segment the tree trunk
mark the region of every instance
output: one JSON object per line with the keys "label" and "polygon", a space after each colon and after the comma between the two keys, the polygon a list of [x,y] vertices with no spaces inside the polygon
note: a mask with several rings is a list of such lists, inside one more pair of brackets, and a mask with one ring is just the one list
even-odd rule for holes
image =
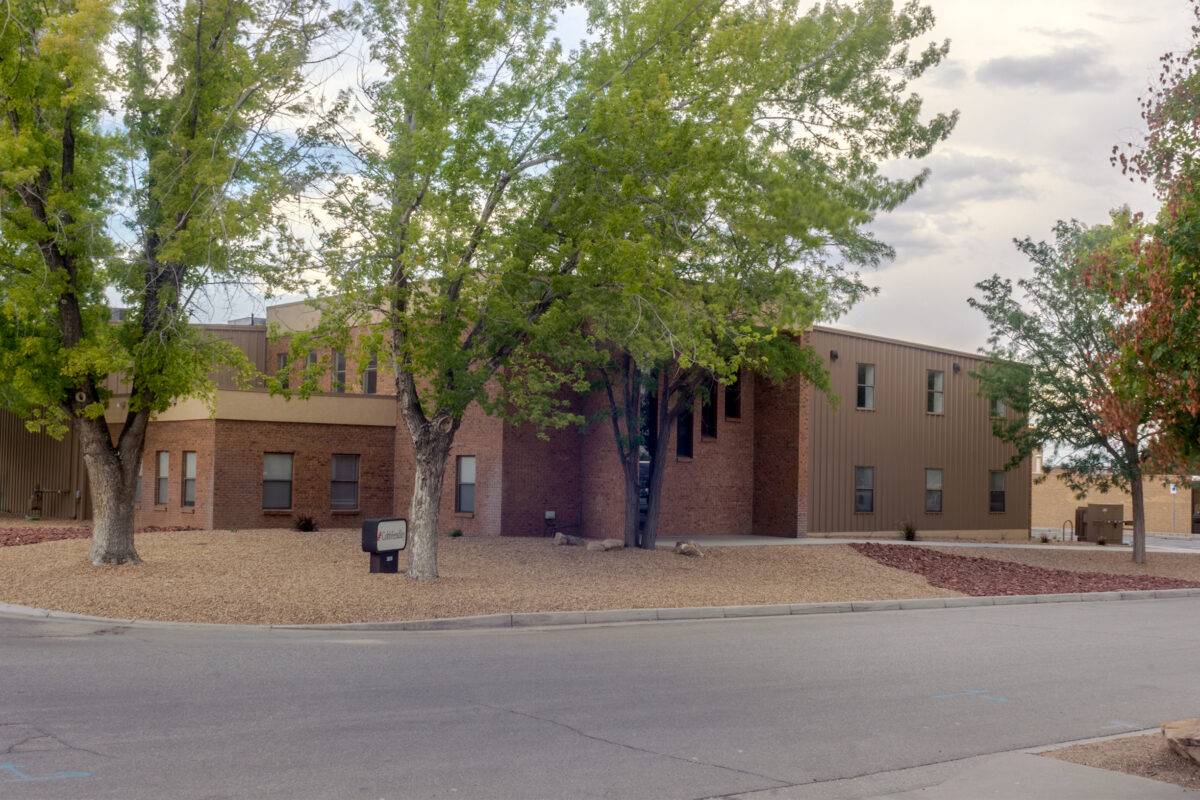
{"label": "tree trunk", "polygon": [[437,534],[446,463],[459,421],[446,416],[436,415],[433,419],[420,425],[415,433],[410,429],[413,438],[415,471],[408,523],[409,541],[407,576],[411,579],[432,581],[438,579],[437,558]]}
{"label": "tree trunk", "polygon": [[656,546],[657,536],[657,526],[661,504],[661,492],[664,470],[663,466],[666,462],[671,437],[673,421],[672,415],[667,412],[668,402],[659,403],[659,420],[661,424],[652,451],[648,483],[648,502],[645,522],[641,535],[640,546],[645,549],[653,550]]}
{"label": "tree trunk", "polygon": [[624,475],[625,494],[624,513],[624,547],[638,547],[640,514],[639,505],[639,467],[637,461],[632,461],[632,468],[630,464],[631,459],[622,452],[622,464]]}
{"label": "tree trunk", "polygon": [[1146,538],[1144,501],[1142,477],[1140,469],[1135,476],[1131,476],[1130,483],[1130,492],[1132,500],[1133,518],[1133,550],[1132,559],[1134,563],[1143,564],[1146,560]]}
{"label": "tree trunk", "polygon": [[112,564],[139,564],[141,560],[136,551],[134,540],[134,499],[144,436],[122,434],[120,447],[113,448],[104,418],[94,419],[76,417],[75,424],[80,437],[84,460],[88,473],[93,509],[92,541],[88,556],[93,565]]}

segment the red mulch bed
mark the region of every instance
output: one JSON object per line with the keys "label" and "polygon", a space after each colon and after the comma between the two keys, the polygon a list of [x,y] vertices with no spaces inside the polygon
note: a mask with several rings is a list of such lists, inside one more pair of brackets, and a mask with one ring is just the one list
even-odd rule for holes
{"label": "red mulch bed", "polygon": [[974,596],[1018,595],[1185,588],[1196,587],[1200,584],[1180,579],[1155,576],[1124,575],[1045,568],[984,558],[954,555],[923,547],[869,543],[853,543],[852,548],[884,565],[923,575],[934,586],[950,589]]}
{"label": "red mulch bed", "polygon": [[[0,546],[10,546],[34,544],[50,541],[73,539],[89,538],[93,532],[89,527],[66,527],[62,528],[50,527],[31,526],[29,527],[0,528]],[[149,526],[141,528],[136,528],[137,532],[179,531],[195,529],[182,526]]]}

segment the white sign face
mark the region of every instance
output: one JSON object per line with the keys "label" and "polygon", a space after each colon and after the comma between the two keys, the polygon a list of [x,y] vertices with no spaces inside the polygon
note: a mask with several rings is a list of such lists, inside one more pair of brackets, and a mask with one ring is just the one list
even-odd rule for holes
{"label": "white sign face", "polygon": [[1177,493],[1177,485],[1175,484],[1170,484],[1169,486],[1169,490],[1172,495]]}
{"label": "white sign face", "polygon": [[377,551],[381,552],[405,549],[407,541],[407,521],[403,519],[382,521],[378,523],[377,532]]}

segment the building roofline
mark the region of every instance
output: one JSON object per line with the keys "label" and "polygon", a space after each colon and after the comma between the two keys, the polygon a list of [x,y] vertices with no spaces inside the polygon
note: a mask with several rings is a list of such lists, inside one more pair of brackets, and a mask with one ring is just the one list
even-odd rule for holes
{"label": "building roofline", "polygon": [[964,351],[940,347],[923,343],[903,340],[859,332],[835,327],[815,325],[809,330],[816,332],[849,337],[874,342],[879,342],[946,355],[950,355],[982,362],[989,360],[987,356],[979,353],[971,353]]}

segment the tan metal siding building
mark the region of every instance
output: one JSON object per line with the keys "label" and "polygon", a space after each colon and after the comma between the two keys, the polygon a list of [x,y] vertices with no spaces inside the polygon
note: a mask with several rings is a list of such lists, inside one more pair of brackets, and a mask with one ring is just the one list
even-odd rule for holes
{"label": "tan metal siding building", "polygon": [[31,433],[25,427],[24,420],[9,412],[0,409],[0,513],[23,517],[28,512],[30,500],[35,488],[52,491],[42,496],[40,517],[47,519],[88,519],[91,515],[91,504],[86,471],[78,438],[73,429],[58,441],[46,435]]}
{"label": "tan metal siding building", "polygon": [[[1024,465],[1005,474],[1004,511],[990,511],[989,472],[1002,470],[1015,451],[992,435],[988,400],[978,395],[978,381],[969,374],[983,363],[979,356],[819,327],[811,332],[809,340],[829,369],[835,393],[842,399],[837,412],[823,395],[814,391],[810,407],[808,536],[896,536],[903,523],[913,524],[917,531],[937,531],[939,538],[1025,538],[1029,537],[1030,505],[1029,467]],[[873,511],[855,512],[855,467],[874,468]],[[857,408],[858,364],[873,365],[873,409]],[[942,470],[942,512],[928,512],[925,505],[927,469]],[[941,413],[929,412],[929,371],[942,373]]]}

